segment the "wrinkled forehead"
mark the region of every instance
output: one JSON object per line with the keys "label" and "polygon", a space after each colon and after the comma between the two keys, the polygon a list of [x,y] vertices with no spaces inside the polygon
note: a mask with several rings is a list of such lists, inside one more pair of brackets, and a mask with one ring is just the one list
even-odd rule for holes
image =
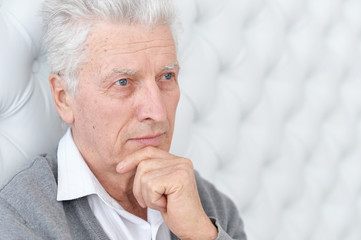
{"label": "wrinkled forehead", "polygon": [[124,48],[125,53],[127,49],[136,48],[140,48],[137,50],[142,50],[142,48],[150,47],[154,47],[166,45],[175,49],[176,46],[174,38],[170,28],[166,25],[146,26],[138,24],[118,24],[106,22],[101,22],[94,25],[86,40],[86,47],[91,51],[100,51],[106,52],[114,48]]}
{"label": "wrinkled forehead", "polygon": [[169,27],[165,25],[159,25],[151,27],[140,25],[123,25],[105,22],[95,24],[86,41],[87,61],[87,65],[90,65],[93,70],[96,69],[102,75],[107,74],[109,70],[114,68],[125,67],[125,69],[137,71],[145,65],[153,64],[153,68],[160,68],[177,63],[176,45],[171,31]]}

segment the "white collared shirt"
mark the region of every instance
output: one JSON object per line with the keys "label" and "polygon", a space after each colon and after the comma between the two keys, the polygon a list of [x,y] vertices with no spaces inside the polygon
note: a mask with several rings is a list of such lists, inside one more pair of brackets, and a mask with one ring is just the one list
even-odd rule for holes
{"label": "white collared shirt", "polygon": [[108,194],[88,167],[77,148],[73,140],[70,127],[67,132],[62,138],[59,143],[57,155],[58,157],[58,187],[57,200],[62,201],[71,200],[87,196],[90,207],[103,229],[110,239],[135,240],[139,239],[144,240],[170,240],[170,232],[163,219],[160,212],[149,208],[147,210],[148,222],[126,211]]}

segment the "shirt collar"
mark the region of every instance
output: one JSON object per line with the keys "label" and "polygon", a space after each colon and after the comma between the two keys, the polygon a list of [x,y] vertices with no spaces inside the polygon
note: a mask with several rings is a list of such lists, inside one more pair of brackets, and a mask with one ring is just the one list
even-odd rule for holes
{"label": "shirt collar", "polygon": [[59,143],[57,154],[58,160],[58,187],[57,200],[62,201],[71,200],[83,197],[91,194],[95,194],[96,190],[94,184],[94,176],[83,159],[74,142],[72,136],[71,132],[71,128],[69,128],[66,133],[61,139]]}
{"label": "shirt collar", "polygon": [[75,144],[71,132],[71,128],[69,128],[66,133],[61,139],[59,143],[57,155],[58,159],[58,187],[57,200],[60,201],[74,200],[82,197],[94,194],[98,195],[104,202],[114,208],[124,210],[105,190],[99,182],[86,163]]}
{"label": "shirt collar", "polygon": [[[125,211],[106,191],[89,168],[83,158],[74,142],[70,127],[64,136],[60,140],[57,153],[58,161],[58,184],[57,201],[63,201],[72,200],[91,195],[96,195],[107,205],[114,209],[120,214],[129,220],[137,224],[141,219]],[[152,209],[148,208],[148,219],[151,224],[160,225],[163,221],[160,212]]]}

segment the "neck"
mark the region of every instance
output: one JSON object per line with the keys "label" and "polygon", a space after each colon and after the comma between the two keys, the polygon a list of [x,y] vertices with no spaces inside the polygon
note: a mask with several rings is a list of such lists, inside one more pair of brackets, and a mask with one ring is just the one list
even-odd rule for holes
{"label": "neck", "polygon": [[96,177],[100,183],[111,197],[117,201],[126,211],[147,221],[147,208],[142,208],[138,203],[133,193],[133,183],[135,174],[135,170],[131,172],[124,174],[120,174],[114,171],[109,171],[109,172],[101,170],[101,171],[97,170],[98,168],[90,166],[88,162],[88,165],[90,169]]}

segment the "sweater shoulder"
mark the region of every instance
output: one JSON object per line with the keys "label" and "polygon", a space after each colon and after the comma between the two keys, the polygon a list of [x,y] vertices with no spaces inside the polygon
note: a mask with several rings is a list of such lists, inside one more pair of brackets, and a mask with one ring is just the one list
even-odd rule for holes
{"label": "sweater shoulder", "polygon": [[204,210],[210,219],[215,219],[221,228],[234,239],[246,239],[243,222],[240,216],[237,208],[233,201],[227,196],[218,190],[213,184],[201,177],[199,173],[195,171],[197,186],[202,205]]}
{"label": "sweater shoulder", "polygon": [[[0,196],[3,197],[9,195],[9,191],[14,193],[18,190],[19,191],[34,190],[34,188],[38,188],[51,182],[55,182],[57,185],[57,164],[56,153],[47,154],[39,155],[30,160],[27,164],[20,169],[10,178],[0,186]],[[45,181],[45,179],[50,180],[52,181]]]}
{"label": "sweater shoulder", "polygon": [[56,160],[53,155],[40,155],[29,161],[29,164],[20,170],[0,188],[0,221],[2,224],[0,227],[0,236],[8,236],[12,239],[43,239],[48,239],[52,236],[63,236],[65,240],[70,238],[66,217],[62,203],[56,201],[57,192],[57,181],[56,172],[57,174]]}
{"label": "sweater shoulder", "polygon": [[225,208],[235,208],[236,210],[236,207],[232,200],[227,196],[216,188],[216,186],[207,180],[202,177],[197,171],[195,171],[195,175],[197,184],[198,191],[204,208],[209,208],[209,212],[214,212],[214,216],[215,215],[219,214],[215,211]]}
{"label": "sweater shoulder", "polygon": [[3,204],[8,204],[8,206],[19,212],[25,208],[32,209],[38,207],[37,205],[46,202],[53,202],[56,200],[57,188],[57,176],[56,155],[52,154],[48,154],[44,155],[40,155],[29,161],[27,165],[22,168],[0,187],[0,199]]}

